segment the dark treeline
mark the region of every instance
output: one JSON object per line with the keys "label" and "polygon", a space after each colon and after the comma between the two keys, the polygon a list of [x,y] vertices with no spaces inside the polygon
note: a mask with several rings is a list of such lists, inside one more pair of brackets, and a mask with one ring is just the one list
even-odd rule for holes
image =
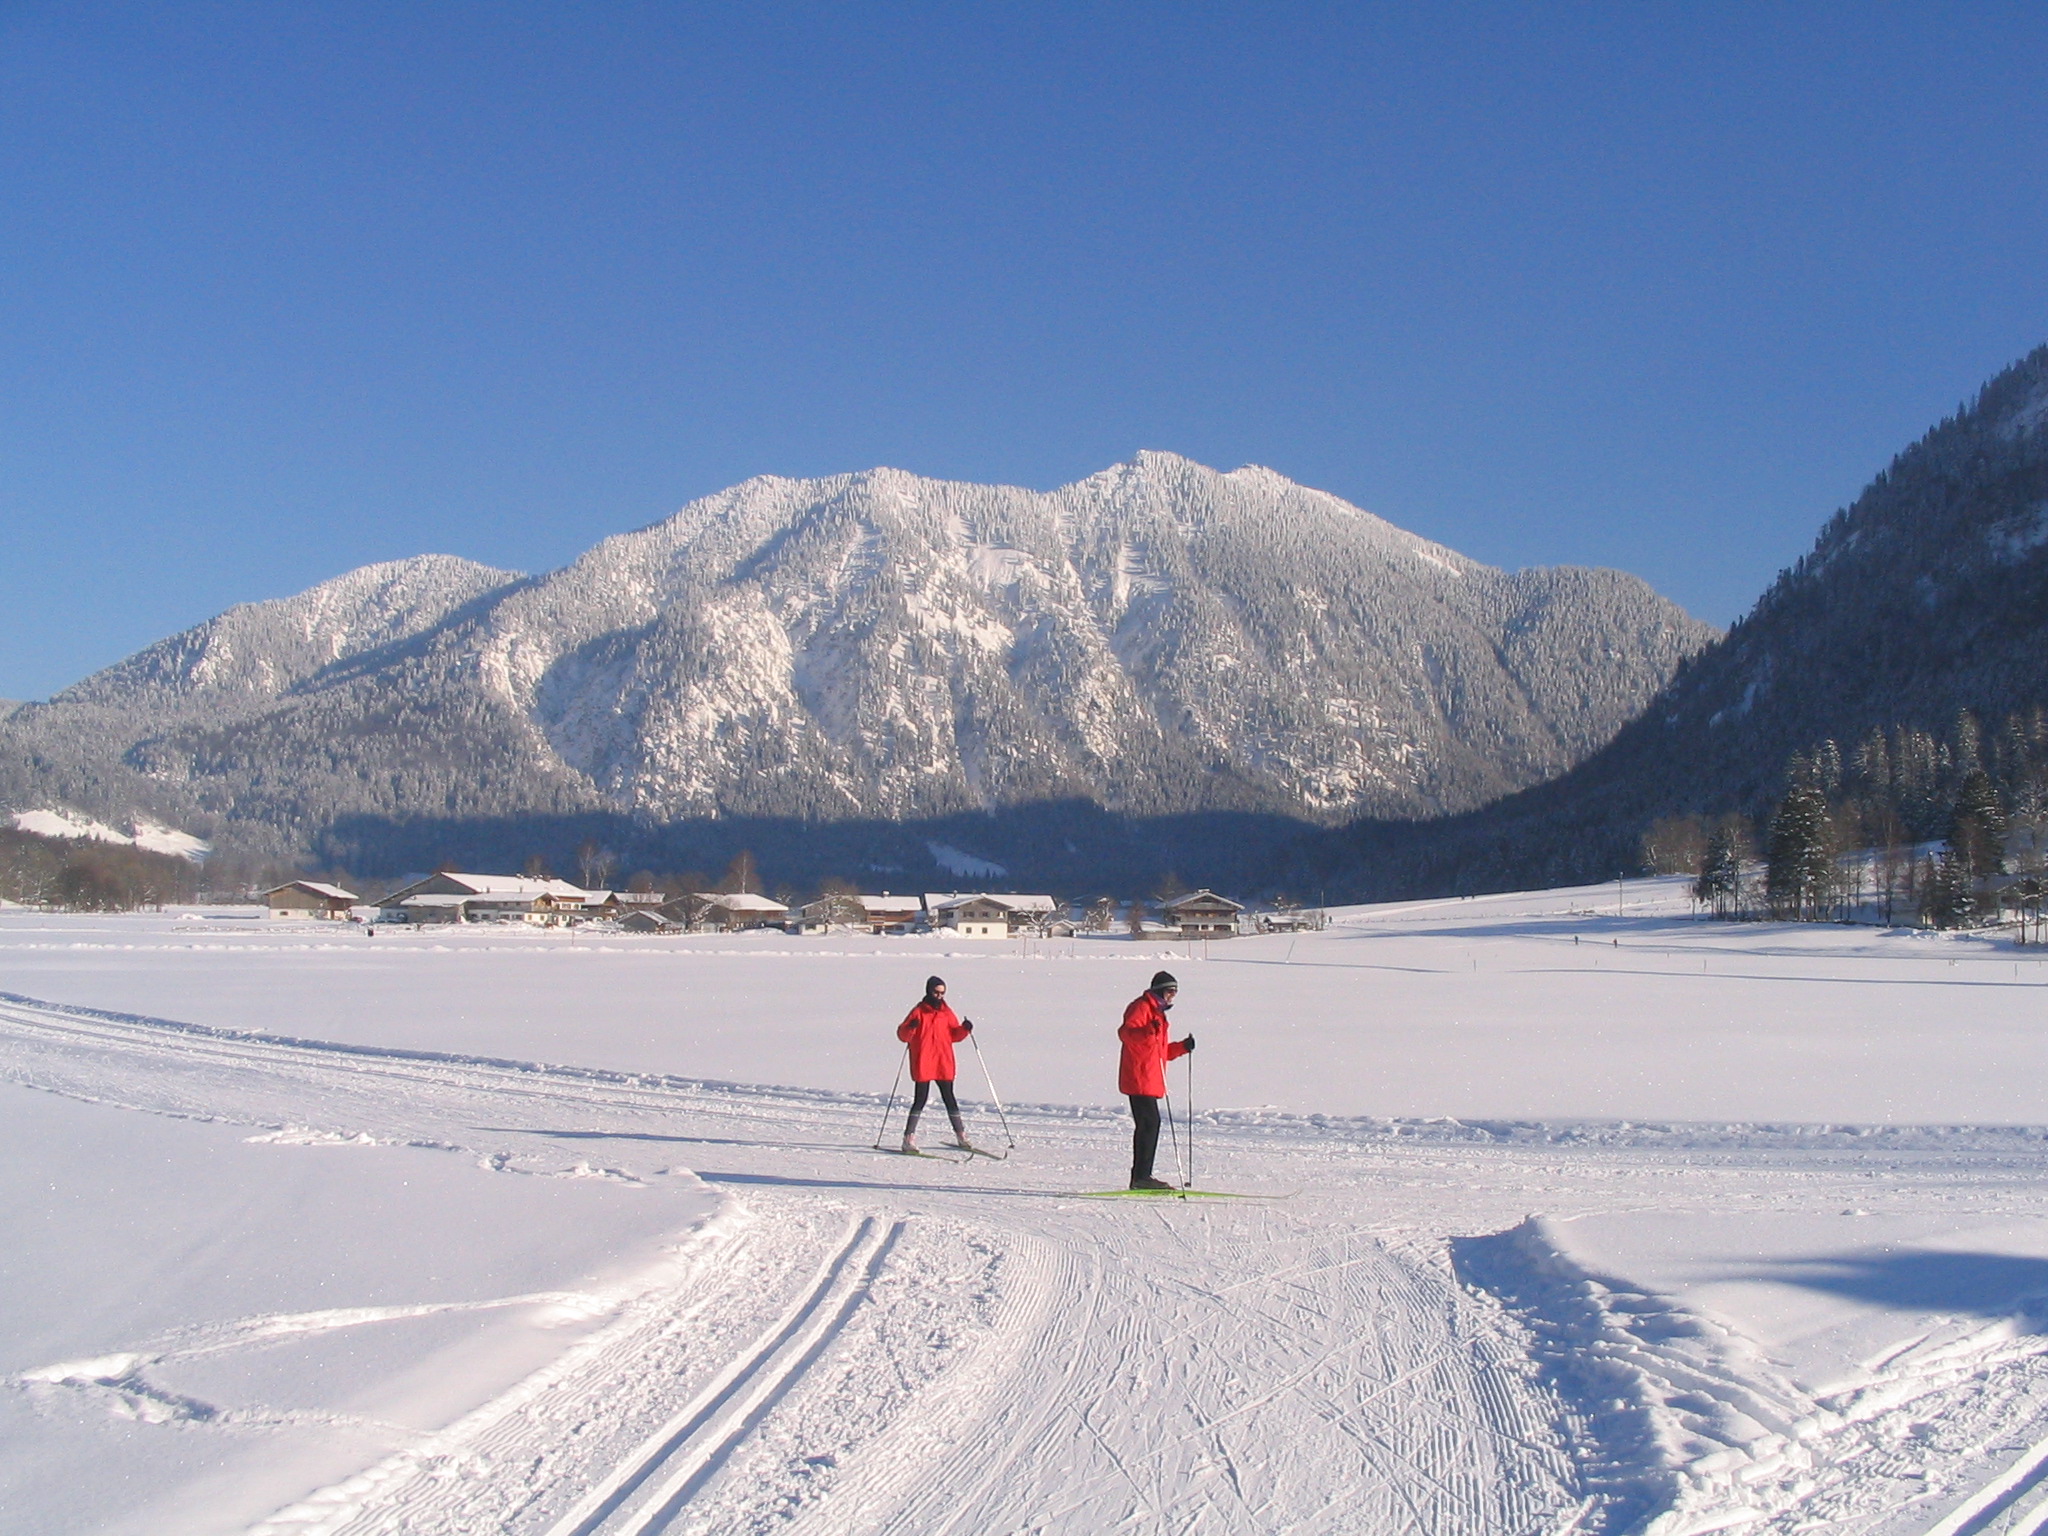
{"label": "dark treeline", "polygon": [[0,827],[0,898],[20,903],[99,911],[129,910],[194,899],[200,890],[200,870],[187,860],[130,846],[85,839],[51,838],[9,827]]}
{"label": "dark treeline", "polygon": [[[2048,831],[2048,709],[2018,711],[1990,731],[1965,710],[1943,734],[1906,726],[1870,731],[1847,751],[1830,738],[1793,757],[1785,770],[1785,794],[1765,819],[1734,813],[1663,817],[1643,836],[1642,865],[1655,872],[1695,874],[1695,895],[1720,915],[1822,920],[1918,921],[1941,927],[1962,925],[1996,913],[2004,897],[2022,904],[2038,898]],[[2022,877],[2008,889],[2005,875]]]}

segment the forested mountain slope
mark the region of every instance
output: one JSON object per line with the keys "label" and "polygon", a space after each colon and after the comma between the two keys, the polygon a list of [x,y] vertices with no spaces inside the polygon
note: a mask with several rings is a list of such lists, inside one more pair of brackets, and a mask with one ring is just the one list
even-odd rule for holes
{"label": "forested mountain slope", "polygon": [[1995,377],[1975,399],[1906,450],[1823,529],[1811,552],[1783,574],[1725,638],[1686,662],[1644,714],[1572,772],[1479,812],[1418,828],[1362,823],[1332,855],[1330,873],[1375,890],[1495,889],[1608,877],[1635,864],[1639,834],[1658,816],[1698,812],[1766,813],[1783,791],[1789,757],[1833,739],[1845,753],[1871,732],[1897,726],[1947,735],[1962,710],[1990,725],[2048,702],[2048,346]]}

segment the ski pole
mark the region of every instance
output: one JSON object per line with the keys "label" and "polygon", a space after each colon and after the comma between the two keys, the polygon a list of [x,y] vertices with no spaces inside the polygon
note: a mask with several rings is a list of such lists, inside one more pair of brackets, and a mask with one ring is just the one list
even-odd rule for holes
{"label": "ski pole", "polygon": [[899,1091],[903,1069],[909,1053],[908,1044],[899,1059],[898,1068],[874,1145],[874,1149],[881,1150],[882,1144],[893,1109],[894,1101]]}
{"label": "ski pole", "polygon": [[1195,1114],[1192,1090],[1192,1071],[1193,1051],[1186,1055],[1186,1117],[1189,1123],[1189,1134],[1187,1140],[1187,1184],[1183,1187],[1194,1188],[1194,1153],[1195,1139],[1194,1134]]}
{"label": "ski pole", "polygon": [[1016,1142],[1007,1121],[1006,1112],[997,1092],[976,1035],[970,1034],[969,1039],[974,1046],[977,1060],[981,1065],[992,1099],[995,1104],[1005,1133],[1007,1144],[1010,1148],[1015,1148]]}
{"label": "ski pole", "polygon": [[[1177,1176],[1182,1172],[1182,1166],[1177,1131],[1175,1127],[1175,1119],[1172,1108],[1170,1094],[1163,1095]],[[1182,1183],[1181,1188],[1192,1188],[1191,1179]]]}

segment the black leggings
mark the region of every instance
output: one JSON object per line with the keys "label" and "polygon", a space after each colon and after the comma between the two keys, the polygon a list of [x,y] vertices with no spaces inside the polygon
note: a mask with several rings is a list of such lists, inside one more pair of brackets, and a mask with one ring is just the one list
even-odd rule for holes
{"label": "black leggings", "polygon": [[936,1086],[952,1123],[957,1127],[961,1124],[961,1117],[954,1091],[954,1080],[917,1081],[914,1085],[914,1093],[909,1110],[905,1131],[906,1136],[914,1132],[922,1112],[927,1105],[931,1088]]}
{"label": "black leggings", "polygon": [[1151,1096],[1128,1095],[1134,1122],[1132,1177],[1134,1181],[1152,1177],[1157,1150],[1161,1123],[1159,1099]]}

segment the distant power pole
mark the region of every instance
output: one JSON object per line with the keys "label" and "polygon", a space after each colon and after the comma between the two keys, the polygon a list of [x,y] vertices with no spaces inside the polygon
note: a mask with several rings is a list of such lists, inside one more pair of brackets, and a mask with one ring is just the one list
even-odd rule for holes
{"label": "distant power pole", "polygon": [[1617,873],[1617,917],[1622,916],[1624,911],[1625,880],[1622,872]]}

